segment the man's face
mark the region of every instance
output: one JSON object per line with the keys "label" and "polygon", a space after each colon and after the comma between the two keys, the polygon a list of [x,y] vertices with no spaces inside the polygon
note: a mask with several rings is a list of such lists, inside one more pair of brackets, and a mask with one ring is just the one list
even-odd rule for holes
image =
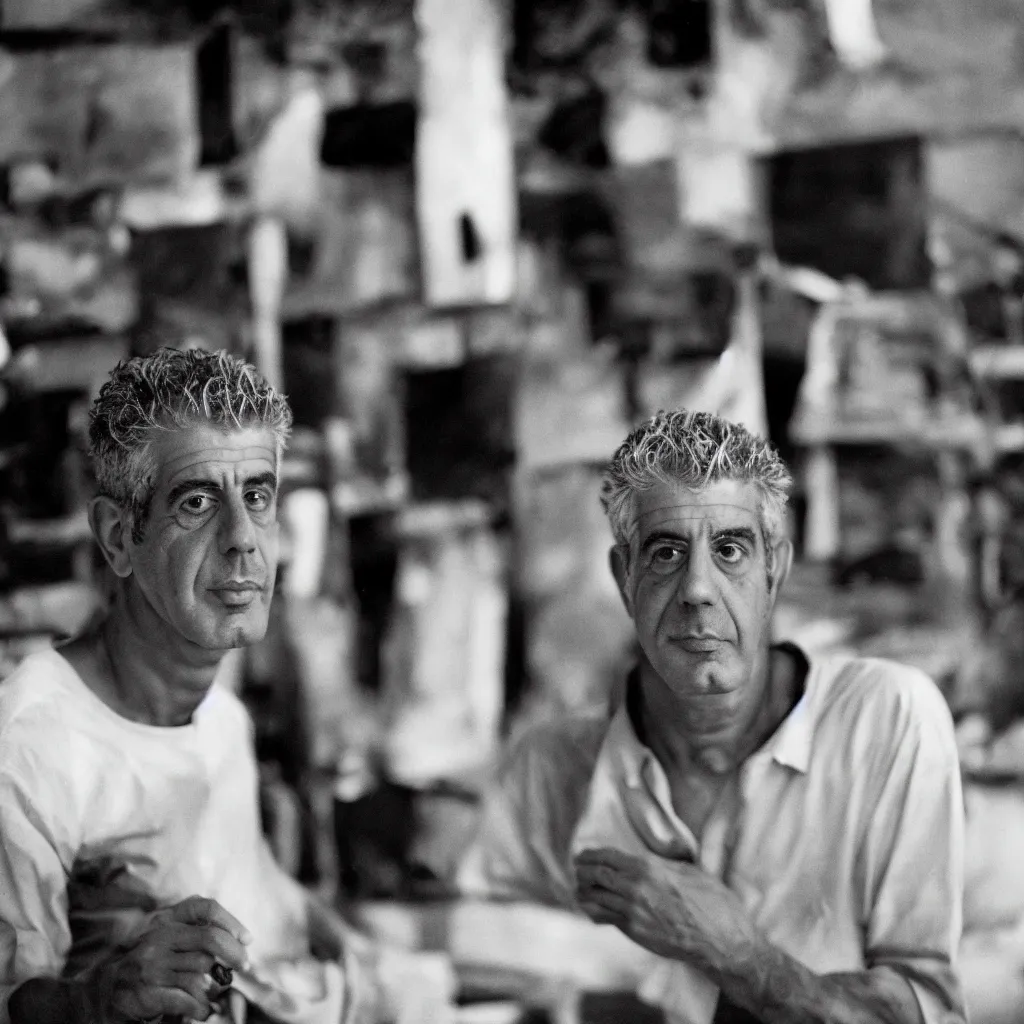
{"label": "man's face", "polygon": [[207,424],[157,433],[151,449],[155,464],[155,489],[142,542],[128,544],[134,586],[163,623],[182,638],[206,649],[224,650],[260,640],[266,630],[278,558],[277,493],[277,460],[274,434],[269,429],[221,430]]}
{"label": "man's face", "polygon": [[748,697],[755,666],[768,644],[771,614],[777,589],[768,585],[768,557],[760,525],[758,494],[753,484],[726,480],[696,491],[664,483],[642,493],[630,548],[629,572],[618,571],[620,588],[648,662],[667,687],[681,697],[702,697],[713,720],[740,709]]}

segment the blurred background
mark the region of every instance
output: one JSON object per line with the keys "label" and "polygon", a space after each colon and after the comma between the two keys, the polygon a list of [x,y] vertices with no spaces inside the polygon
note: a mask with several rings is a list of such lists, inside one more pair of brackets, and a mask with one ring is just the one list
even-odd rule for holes
{"label": "blurred background", "polygon": [[479,1018],[519,1020],[541,993],[614,988],[614,973],[566,922],[529,907],[500,927],[482,908],[452,906],[446,878],[472,831],[480,792],[511,736],[550,715],[603,707],[633,658],[633,635],[606,566],[610,535],[597,499],[601,469],[629,428],[662,407],[715,410],[771,437],[797,476],[789,523],[799,558],[777,612],[776,633],[815,651],[885,655],[924,668],[943,689],[957,722],[969,815],[964,976],[975,1021],[1024,1021],[1024,344],[1024,12],[1018,0],[242,0],[3,0],[0,20],[0,680],[27,651],[61,641],[102,614],[106,585],[83,511],[93,489],[85,452],[89,402],[117,361],[165,346],[227,349],[251,360],[289,396],[297,423],[283,469],[284,559],[268,638],[224,661],[223,681],[240,692],[256,721],[266,831],[286,868],[397,941],[446,949],[464,964],[504,970],[504,997]]}

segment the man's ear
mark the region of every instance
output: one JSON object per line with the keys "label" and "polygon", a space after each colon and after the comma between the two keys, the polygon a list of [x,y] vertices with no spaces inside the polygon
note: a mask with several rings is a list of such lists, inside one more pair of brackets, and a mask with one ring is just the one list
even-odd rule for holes
{"label": "man's ear", "polygon": [[794,551],[792,542],[787,538],[783,538],[773,545],[774,563],[774,570],[772,576],[772,601],[776,599],[790,572],[792,566]]}
{"label": "man's ear", "polygon": [[132,574],[132,568],[129,550],[130,536],[130,525],[128,513],[109,497],[99,495],[90,501],[88,511],[91,530],[107,562],[118,577],[126,578]]}
{"label": "man's ear", "polygon": [[633,616],[632,598],[629,586],[629,552],[625,545],[618,544],[612,547],[609,553],[609,562],[611,570],[627,612],[631,619]]}

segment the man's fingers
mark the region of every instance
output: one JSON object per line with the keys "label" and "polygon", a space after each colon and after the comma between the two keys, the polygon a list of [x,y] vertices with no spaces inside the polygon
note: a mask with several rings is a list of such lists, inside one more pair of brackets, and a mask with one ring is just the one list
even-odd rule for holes
{"label": "man's fingers", "polygon": [[600,907],[613,914],[627,920],[633,912],[634,903],[615,892],[599,887],[586,887],[579,889],[579,901],[581,905],[586,904]]}
{"label": "man's fingers", "polygon": [[161,1014],[168,1016],[176,1016],[194,1020],[205,1021],[210,1015],[212,1009],[209,1000],[203,995],[198,999],[184,989],[177,987],[163,987],[149,990],[147,994],[155,1004],[157,1008],[154,1016]]}
{"label": "man's fingers", "polygon": [[606,865],[616,869],[630,877],[638,877],[643,873],[644,867],[643,860],[615,849],[606,847],[583,850],[575,859],[576,866]]}
{"label": "man's fingers", "polygon": [[171,968],[176,975],[192,974],[200,977],[210,974],[212,966],[216,961],[210,953],[196,951],[194,952],[176,952],[171,963]]}
{"label": "man's fingers", "polygon": [[175,979],[174,984],[175,988],[184,992],[198,1005],[206,1007],[206,1013],[208,1016],[212,1009],[212,1005],[209,995],[209,981],[201,975],[187,974],[180,974]]}
{"label": "man's fingers", "polygon": [[623,892],[628,886],[628,879],[621,874],[618,870],[601,863],[577,863],[576,868],[577,887],[581,888],[593,886],[598,886],[617,892]]}
{"label": "man's fingers", "polygon": [[625,920],[598,902],[587,900],[581,900],[578,905],[584,914],[595,923],[613,925],[622,929],[625,924]]}
{"label": "man's fingers", "polygon": [[221,931],[206,929],[197,930],[199,935],[199,944],[197,948],[209,953],[214,959],[228,968],[242,970],[247,962],[247,955],[244,948],[230,936]]}
{"label": "man's fingers", "polygon": [[171,936],[171,947],[176,954],[202,953],[232,969],[242,969],[247,961],[247,955],[243,946],[234,937],[218,927],[209,927],[182,925],[172,926],[174,930]]}
{"label": "man's fingers", "polygon": [[218,927],[226,931],[245,946],[251,942],[251,936],[247,929],[232,915],[214,900],[196,896],[192,896],[182,901],[173,907],[171,913],[172,919],[178,923],[200,927]]}

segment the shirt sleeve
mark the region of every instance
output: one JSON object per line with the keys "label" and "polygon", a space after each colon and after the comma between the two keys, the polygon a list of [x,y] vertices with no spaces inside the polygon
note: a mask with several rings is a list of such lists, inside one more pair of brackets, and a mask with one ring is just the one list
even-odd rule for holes
{"label": "shirt sleeve", "polygon": [[30,978],[59,976],[66,960],[71,940],[67,903],[66,872],[59,850],[62,840],[30,797],[31,790],[12,772],[5,770],[0,773],[0,1024],[9,1024],[8,999],[14,990]]}
{"label": "shirt sleeve", "polygon": [[[573,890],[565,864],[568,843],[577,814],[570,787],[556,785],[557,773],[547,744],[534,742],[527,736],[512,748],[486,791],[475,836],[457,865],[454,884],[462,895],[476,899],[519,900],[564,907],[572,902]],[[563,749],[562,775],[572,775],[571,761],[575,752],[571,745]]]}
{"label": "shirt sleeve", "polygon": [[954,1024],[965,1020],[963,998],[956,970],[956,958],[961,935],[964,864],[964,812],[958,758],[950,713],[936,686],[924,678],[901,694],[894,716],[894,753],[882,774],[877,799],[869,812],[864,850],[865,910],[865,952],[868,967],[895,970],[911,985],[926,1024]]}

